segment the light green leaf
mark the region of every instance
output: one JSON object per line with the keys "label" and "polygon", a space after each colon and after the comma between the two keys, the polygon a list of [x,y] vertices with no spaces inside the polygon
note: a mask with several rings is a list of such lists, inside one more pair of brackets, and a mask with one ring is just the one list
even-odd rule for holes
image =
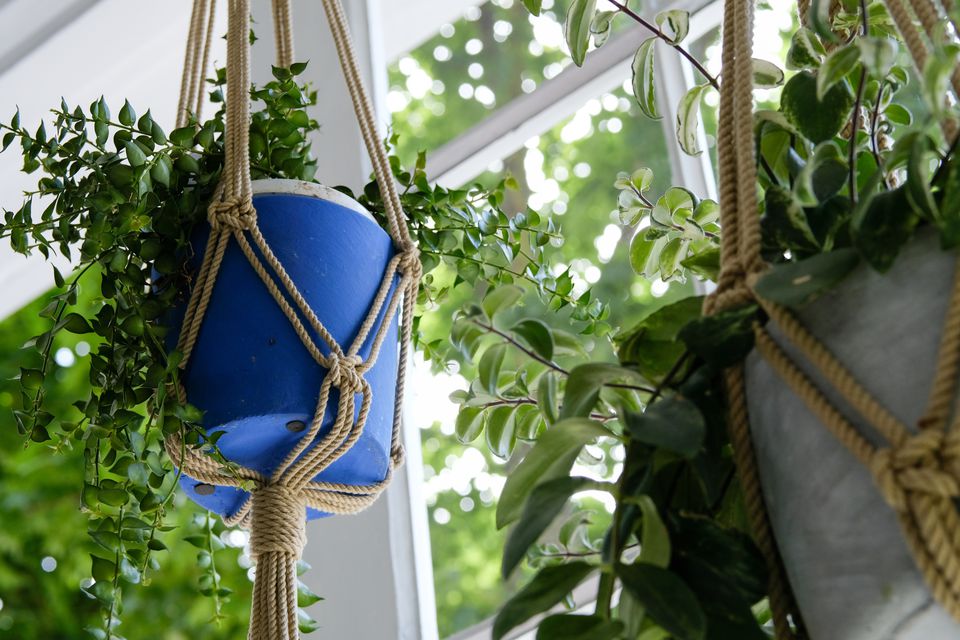
{"label": "light green leaf", "polygon": [[661,31],[668,40],[675,45],[680,44],[686,37],[689,32],[689,23],[690,15],[688,11],[675,9],[662,11],[655,16],[655,20]]}
{"label": "light green leaf", "polygon": [[794,70],[813,69],[821,65],[826,52],[820,41],[810,29],[802,27],[793,35],[786,60],[786,68]]}
{"label": "light green leaf", "polygon": [[597,48],[601,47],[609,38],[612,32],[612,25],[613,19],[620,13],[617,11],[598,11],[595,16],[591,26],[591,30],[594,35],[594,43]]}
{"label": "light green leaf", "polygon": [[488,448],[493,454],[503,459],[508,459],[516,443],[515,423],[516,407],[511,405],[503,405],[491,410],[487,418],[485,431]]}
{"label": "light green leaf", "polygon": [[636,273],[648,278],[654,278],[659,271],[660,255],[669,240],[668,236],[663,236],[652,239],[648,239],[646,230],[640,230],[632,240],[630,248],[630,258],[632,267]]}
{"label": "light green leaf", "polygon": [[305,584],[302,581],[298,580],[297,606],[301,608],[306,608],[320,601],[324,600],[324,598],[316,594]]}
{"label": "light green leaf", "polygon": [[489,319],[493,319],[500,311],[514,306],[523,296],[523,289],[516,285],[502,285],[494,288],[486,295],[481,305],[484,312]]}
{"label": "light green leaf", "polygon": [[686,257],[690,240],[679,236],[670,239],[663,248],[660,254],[660,261],[659,266],[661,279],[667,281],[681,271],[681,262]]}
{"label": "light green leaf", "polygon": [[689,155],[697,156],[704,150],[700,147],[698,134],[700,121],[699,113],[703,95],[712,87],[707,83],[692,88],[682,97],[678,106],[677,117],[677,135],[678,141],[683,151]]}
{"label": "light green leaf", "polygon": [[507,344],[495,344],[485,351],[478,364],[478,370],[479,380],[484,389],[493,395],[496,395],[498,384],[498,379],[503,362],[506,354]]}
{"label": "light green leaf", "polygon": [[132,584],[138,584],[142,581],[142,576],[138,568],[125,557],[123,557],[120,562],[120,576],[126,581]]}
{"label": "light green leaf", "polygon": [[661,118],[657,105],[655,82],[655,46],[658,38],[652,37],[642,43],[635,54],[632,64],[632,83],[634,96],[643,113],[648,117],[657,120]]}
{"label": "light green leaf", "polygon": [[671,553],[671,545],[668,531],[661,518],[654,502],[649,496],[644,495],[639,497],[637,501],[642,513],[642,524],[641,545],[639,561],[663,568],[669,565]]}
{"label": "light green leaf", "polygon": [[561,409],[561,418],[585,417],[589,415],[598,401],[601,388],[605,385],[617,381],[626,381],[642,384],[646,382],[644,378],[635,371],[614,364],[602,363],[587,363],[576,367],[571,370],[567,380],[563,405]]}
{"label": "light green leaf", "polygon": [[902,105],[897,103],[892,103],[884,109],[883,114],[891,123],[903,126],[909,126],[913,121],[913,117],[910,111]]}
{"label": "light green leaf", "polygon": [[538,383],[537,396],[537,405],[541,412],[547,425],[551,426],[559,420],[559,411],[557,397],[557,380],[556,375],[552,372],[548,372],[541,376]]}
{"label": "light green leaf", "polygon": [[565,26],[565,37],[574,63],[578,66],[582,66],[589,47],[591,32],[591,27],[596,11],[596,0],[573,0],[566,15]]}
{"label": "light green leaf", "polygon": [[458,439],[462,444],[467,444],[473,441],[479,436],[483,429],[484,423],[484,410],[479,407],[475,407],[461,406],[456,419],[455,426],[455,432]]}
{"label": "light green leaf", "polygon": [[861,49],[855,43],[837,49],[829,53],[817,74],[817,100],[822,101],[829,91],[836,85],[841,82],[856,68],[860,61]]}
{"label": "light green leaf", "polygon": [[812,0],[809,12],[810,25],[817,34],[823,39],[828,42],[836,42],[838,39],[832,28],[831,9],[834,3],[834,0]]}
{"label": "light green leaf", "polygon": [[512,629],[540,613],[549,609],[563,600],[565,596],[597,568],[584,562],[572,562],[566,564],[547,567],[541,570],[528,584],[502,607],[495,620],[492,633],[493,640],[500,640]]}
{"label": "light green leaf", "polygon": [[860,59],[872,76],[879,79],[886,78],[896,61],[899,53],[899,46],[896,40],[891,38],[875,37],[860,37],[855,42],[861,53]]}
{"label": "light green leaf", "polygon": [[582,418],[571,418],[556,423],[545,432],[517,466],[509,475],[504,486],[497,504],[496,525],[499,530],[519,518],[525,501],[536,484],[546,479],[567,476],[583,446],[601,437],[610,436],[611,432],[598,422]]}
{"label": "light green leaf", "polygon": [[767,89],[779,86],[784,82],[785,76],[783,71],[774,63],[762,59],[752,58],[753,80],[755,88],[763,88]]}

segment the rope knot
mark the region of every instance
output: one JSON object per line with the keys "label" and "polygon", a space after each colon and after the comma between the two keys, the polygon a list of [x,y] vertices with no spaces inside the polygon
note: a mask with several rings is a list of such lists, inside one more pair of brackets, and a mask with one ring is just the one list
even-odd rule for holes
{"label": "rope knot", "polygon": [[906,511],[909,507],[908,502],[911,494],[920,494],[939,499],[951,499],[960,497],[960,433],[948,434],[938,430],[927,430],[911,436],[897,447],[884,448],[876,451],[870,464],[870,468],[881,491],[888,503],[897,511]]}
{"label": "rope knot", "polygon": [[422,275],[422,264],[420,258],[420,252],[417,246],[411,242],[402,247],[399,256],[398,269],[401,273],[412,277],[415,282],[419,283],[420,276]]}
{"label": "rope knot", "polygon": [[251,532],[250,541],[251,557],[257,558],[269,553],[279,553],[299,558],[306,543],[305,520],[305,501],[301,494],[288,487],[277,483],[256,488],[252,494]]}
{"label": "rope knot", "polygon": [[256,211],[250,199],[243,199],[239,197],[229,198],[212,202],[208,209],[208,221],[214,231],[219,231],[224,229],[242,231],[252,229],[256,221]]}
{"label": "rope knot", "polygon": [[358,355],[344,356],[331,354],[327,366],[332,384],[343,392],[362,393],[365,382],[359,369],[364,363]]}

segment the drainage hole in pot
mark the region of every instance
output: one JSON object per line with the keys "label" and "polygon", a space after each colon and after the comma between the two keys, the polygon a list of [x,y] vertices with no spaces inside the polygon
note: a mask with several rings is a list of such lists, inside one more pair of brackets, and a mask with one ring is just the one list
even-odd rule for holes
{"label": "drainage hole in pot", "polygon": [[205,496],[212,495],[215,491],[215,486],[208,484],[197,484],[195,487],[195,492],[199,495]]}
{"label": "drainage hole in pot", "polygon": [[290,432],[298,433],[303,432],[306,428],[306,423],[302,421],[298,420],[287,422],[286,427]]}

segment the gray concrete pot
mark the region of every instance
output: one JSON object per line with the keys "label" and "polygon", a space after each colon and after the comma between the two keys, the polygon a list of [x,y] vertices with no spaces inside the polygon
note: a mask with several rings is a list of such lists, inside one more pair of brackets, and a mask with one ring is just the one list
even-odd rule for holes
{"label": "gray concrete pot", "polygon": [[[813,640],[935,640],[960,638],[960,626],[933,600],[907,548],[894,513],[880,495],[869,472],[827,431],[761,357],[753,352],[746,362],[748,401],[761,478],[771,521],[798,603]],[[907,425],[914,425],[923,412],[934,373],[937,350],[953,278],[955,253],[940,251],[935,233],[924,231],[904,251],[890,272],[882,276],[863,265],[836,289],[799,311],[800,318],[878,400]],[[820,386],[822,378],[800,358],[801,368]],[[772,334],[791,356],[798,355],[772,327]],[[827,394],[849,418],[857,414],[845,410],[835,394]],[[864,435],[879,444],[875,434],[863,430]]]}

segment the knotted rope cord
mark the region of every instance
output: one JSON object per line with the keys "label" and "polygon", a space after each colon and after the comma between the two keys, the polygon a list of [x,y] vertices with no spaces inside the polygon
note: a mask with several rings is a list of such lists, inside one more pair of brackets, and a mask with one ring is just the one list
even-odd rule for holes
{"label": "knotted rope cord", "polygon": [[[249,165],[249,41],[246,34],[250,0],[229,0],[229,9],[225,161],[222,178],[208,212],[211,233],[187,309],[177,349],[183,353],[182,368],[187,365],[197,340],[229,240],[233,238],[315,362],[327,370],[309,429],[270,477],[234,464],[228,470],[198,449],[187,447],[177,433],[166,440],[168,455],[191,477],[212,485],[242,487],[251,481],[257,487],[236,513],[224,519],[227,524],[242,524],[251,528],[251,554],[258,560],[249,638],[253,640],[297,639],[296,565],[305,543],[305,506],[336,514],[354,514],[370,506],[390,482],[394,469],[404,461],[400,436],[401,410],[414,307],[422,271],[418,251],[411,239],[386,152],[380,141],[372,106],[364,86],[340,0],[323,1],[362,135],[384,198],[389,234],[397,251],[386,268],[375,297],[356,337],[344,351],[308,304],[261,233],[253,205]],[[401,338],[389,469],[385,480],[365,487],[313,480],[316,476],[351,449],[361,435],[372,404],[372,391],[364,376],[375,364],[402,302]],[[208,53],[199,51],[203,27],[199,22],[211,0],[196,0],[187,48],[184,86],[189,95],[181,100],[181,113],[197,97],[191,93],[202,79]],[[294,58],[289,0],[273,1],[278,65],[289,66]],[[338,394],[336,416],[328,434],[318,439],[326,411],[335,390]],[[359,352],[368,339],[372,345],[366,359]],[[177,390],[180,400],[187,401],[182,385]],[[209,50],[209,36],[203,46]],[[400,281],[392,292],[396,276]]]}
{"label": "knotted rope cord", "polygon": [[[758,267],[742,259],[750,253],[742,251],[740,245],[758,234],[759,230],[741,229],[741,222],[748,227],[752,218],[757,218],[756,171],[753,152],[752,91],[752,35],[754,3],[737,0],[726,0],[724,9],[722,63],[724,81],[721,88],[718,140],[720,197],[722,222],[721,253],[723,257],[717,291],[706,299],[703,311],[708,315],[751,302],[751,294],[745,285],[745,273]],[[743,365],[738,365],[725,371],[724,376],[729,403],[728,412],[729,431],[746,507],[755,540],[769,568],[768,596],[777,638],[795,638],[788,616],[796,610],[763,501],[755,454],[749,432]],[[801,636],[803,635],[799,616],[793,615]]]}
{"label": "knotted rope cord", "polygon": [[[852,422],[845,418],[761,325],[755,327],[757,349],[832,434],[870,470],[882,495],[896,512],[909,549],[934,596],[952,616],[960,620],[960,518],[954,501],[960,497],[960,413],[954,406],[960,363],[960,263],[957,272],[941,339],[936,371],[927,407],[915,434],[876,401],[815,337],[788,310],[755,294],[752,287],[766,267],[760,257],[760,231],[755,188],[756,168],[753,137],[749,134],[752,106],[749,62],[750,20],[753,3],[727,0],[724,24],[724,65],[726,81],[721,88],[721,125],[718,140],[721,167],[722,265],[717,290],[705,302],[705,313],[716,313],[756,300],[785,337],[843,398],[887,443],[879,447],[866,440]],[[750,439],[742,364],[726,372],[731,418],[731,437],[758,544],[773,569],[774,583],[781,573],[763,506],[754,454]],[[901,0],[885,0],[918,68],[922,69],[929,52]],[[787,590],[775,595],[778,585],[772,585],[770,599],[778,637],[792,637],[786,619]],[[911,9],[925,18],[930,0],[910,0]],[[799,2],[802,17],[809,11],[809,2]]]}

